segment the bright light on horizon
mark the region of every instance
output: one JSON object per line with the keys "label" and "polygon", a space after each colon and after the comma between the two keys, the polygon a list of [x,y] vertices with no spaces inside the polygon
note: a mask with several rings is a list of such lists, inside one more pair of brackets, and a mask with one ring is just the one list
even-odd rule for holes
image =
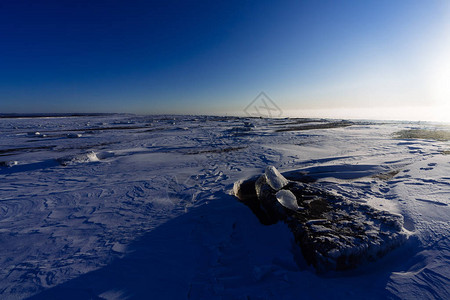
{"label": "bright light on horizon", "polygon": [[288,110],[283,111],[283,117],[290,117],[321,118],[346,119],[386,120],[409,121],[424,121],[435,122],[450,123],[450,117],[448,112],[450,111],[450,105],[444,106],[414,106],[396,107],[364,108],[333,108]]}
{"label": "bright light on horizon", "polygon": [[[308,90],[307,86],[295,91],[300,95],[296,98],[286,94],[282,96],[287,98],[284,114],[290,117],[309,117],[347,119],[395,120],[408,121],[426,121],[450,123],[450,35],[450,9],[447,5],[445,10],[435,24],[420,37],[416,36],[410,43],[409,50],[399,56],[385,57],[376,52],[371,53],[373,61],[355,58],[354,65],[348,65],[344,71],[328,81],[323,81],[312,89]],[[358,53],[362,57],[366,57],[368,53]]]}

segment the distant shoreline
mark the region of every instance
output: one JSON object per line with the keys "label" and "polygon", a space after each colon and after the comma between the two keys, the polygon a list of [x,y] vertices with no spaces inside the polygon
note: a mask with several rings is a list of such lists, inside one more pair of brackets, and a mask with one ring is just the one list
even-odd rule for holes
{"label": "distant shoreline", "polygon": [[27,114],[13,113],[9,113],[7,114],[0,114],[0,119],[22,119],[43,118],[59,118],[76,117],[103,116],[114,115],[114,113],[45,113]]}
{"label": "distant shoreline", "polygon": [[[189,114],[145,114],[123,113],[119,113],[114,113],[0,113],[0,119],[28,119],[51,118],[60,118],[83,117],[95,117],[119,115],[140,116],[144,116],[187,117],[187,116],[194,117],[213,117],[236,118],[241,118],[260,119],[260,117],[251,116],[225,115],[217,115],[201,114],[197,115]],[[342,118],[320,117],[301,117],[287,116],[285,117],[278,117],[272,119],[285,119],[297,120],[299,119],[320,120],[351,121],[361,123],[361,122],[378,123],[405,123],[418,124],[441,125],[446,126],[450,125],[450,122],[421,120],[393,120],[351,118]],[[267,117],[263,117],[265,120]]]}

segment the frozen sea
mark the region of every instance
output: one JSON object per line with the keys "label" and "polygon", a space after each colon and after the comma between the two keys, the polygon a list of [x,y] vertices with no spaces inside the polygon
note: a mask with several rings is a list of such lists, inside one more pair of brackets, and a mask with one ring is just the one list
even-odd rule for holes
{"label": "frozen sea", "polygon": [[[401,130],[450,131],[449,127],[437,124],[410,122],[347,122],[313,119],[271,119],[201,116],[140,116],[120,114],[10,118],[0,118],[0,299],[192,299],[450,299],[450,144],[448,140],[398,138],[393,134]],[[357,202],[402,215],[409,237],[406,243],[379,260],[350,271],[319,274],[302,260],[302,254],[286,224],[262,225],[248,207],[238,201],[232,192],[234,182],[260,174],[271,164],[281,172],[298,171],[315,179],[314,185]]]}

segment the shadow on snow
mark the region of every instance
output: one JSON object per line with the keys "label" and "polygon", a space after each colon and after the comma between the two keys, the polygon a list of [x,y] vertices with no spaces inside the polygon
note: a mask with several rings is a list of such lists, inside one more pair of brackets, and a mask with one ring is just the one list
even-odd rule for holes
{"label": "shadow on snow", "polygon": [[129,246],[124,258],[117,259],[110,264],[49,289],[29,298],[30,299],[172,299],[245,298],[249,296],[263,299],[277,297],[288,299],[294,298],[300,294],[306,298],[322,299],[348,296],[393,297],[386,288],[393,269],[405,270],[415,261],[407,260],[414,255],[410,245],[397,250],[376,263],[370,264],[362,269],[319,277],[311,268],[306,265],[286,225],[280,223],[269,226],[263,226],[248,208],[233,197],[221,192],[214,194],[209,203],[200,206],[159,226]]}

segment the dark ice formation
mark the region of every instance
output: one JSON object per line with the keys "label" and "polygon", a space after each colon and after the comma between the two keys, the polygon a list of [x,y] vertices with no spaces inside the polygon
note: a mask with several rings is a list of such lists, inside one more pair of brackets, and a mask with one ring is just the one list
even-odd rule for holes
{"label": "dark ice formation", "polygon": [[262,176],[235,183],[234,192],[239,199],[250,207],[262,223],[268,225],[283,221],[288,225],[301,249],[307,263],[314,266],[318,272],[352,269],[365,262],[375,260],[401,244],[405,241],[407,236],[403,228],[403,216],[376,209],[368,205],[353,202],[341,196],[333,194],[307,183],[286,180],[274,167],[269,166]]}

